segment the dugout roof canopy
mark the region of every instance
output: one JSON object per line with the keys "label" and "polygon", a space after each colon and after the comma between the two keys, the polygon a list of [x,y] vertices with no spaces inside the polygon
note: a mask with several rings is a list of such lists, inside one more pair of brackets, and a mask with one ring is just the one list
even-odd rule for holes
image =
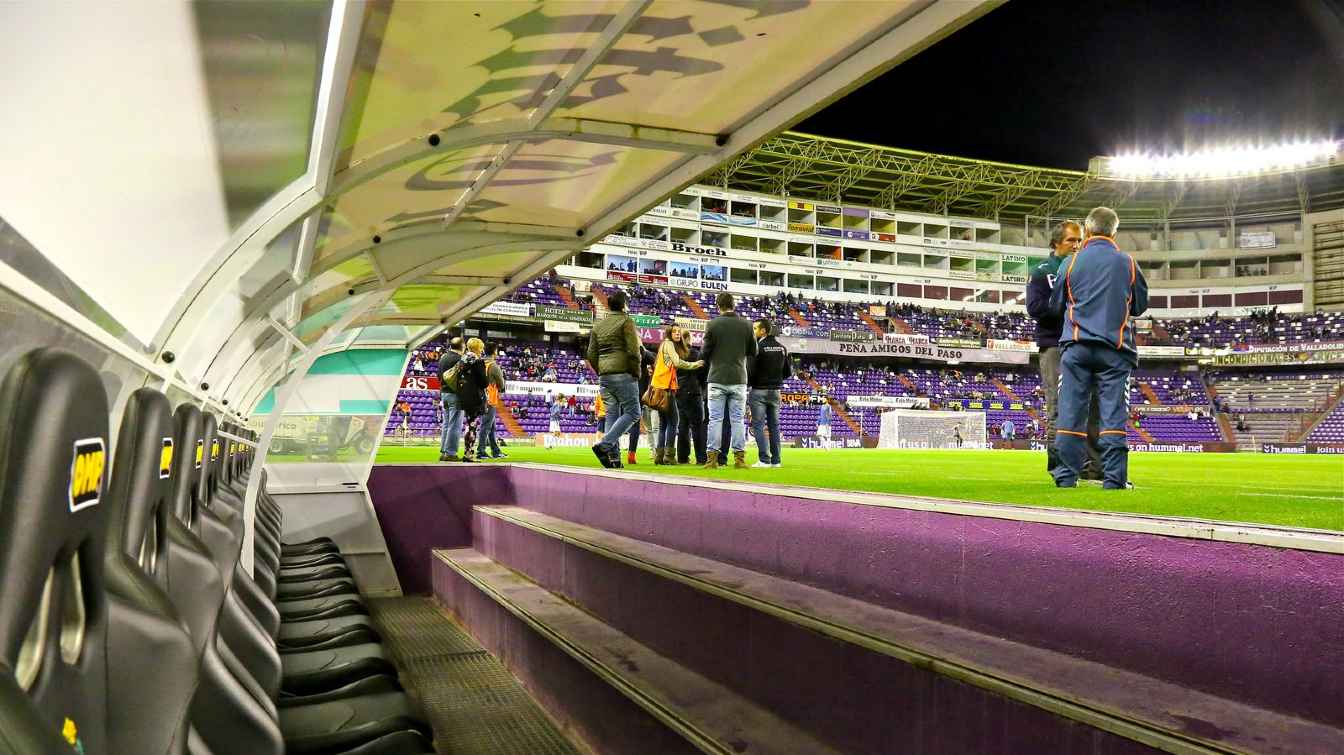
{"label": "dugout roof canopy", "polygon": [[[8,4],[5,20],[26,32],[4,52],[7,105],[22,116],[0,124],[0,141],[26,146],[5,155],[0,177],[0,206],[8,236],[4,283],[39,285],[175,379],[245,411],[286,373],[303,373],[319,353],[361,342],[403,345],[477,310],[742,152],[993,9],[994,1],[627,0],[447,2],[325,2],[219,3],[93,6],[77,15],[37,2]],[[82,159],[77,182],[70,166],[72,148]],[[97,121],[97,143],[84,128]]]}

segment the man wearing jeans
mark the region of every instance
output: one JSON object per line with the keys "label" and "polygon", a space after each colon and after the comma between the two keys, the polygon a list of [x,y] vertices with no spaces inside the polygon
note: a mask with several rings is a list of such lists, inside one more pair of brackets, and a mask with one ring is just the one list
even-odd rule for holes
{"label": "man wearing jeans", "polygon": [[486,451],[488,447],[492,452],[488,457],[497,459],[507,457],[500,450],[497,439],[496,419],[501,399],[506,385],[502,370],[496,362],[499,348],[497,343],[491,343],[486,348],[486,373],[489,384],[487,388],[487,406],[482,420],[477,452],[477,459],[487,458]]}
{"label": "man wearing jeans", "polygon": [[709,417],[706,470],[719,468],[723,431],[725,417],[731,424],[731,444],[734,457],[734,468],[747,468],[745,461],[745,432],[743,422],[747,388],[746,360],[756,355],[757,351],[751,325],[735,313],[733,296],[725,291],[715,298],[720,314],[707,327],[700,358],[708,365],[708,409]]}
{"label": "man wearing jeans", "polygon": [[440,461],[458,461],[457,452],[462,432],[463,414],[459,407],[457,395],[444,384],[444,377],[462,357],[463,343],[462,338],[452,338],[449,347],[440,359],[437,370],[441,385],[441,400],[443,408],[443,418]]}
{"label": "man wearing jeans", "polygon": [[[757,355],[749,361],[750,402],[753,434],[758,448],[758,461],[752,468],[781,467],[779,419],[780,391],[783,384],[791,375],[790,359],[787,351],[773,336],[771,323],[765,319],[759,319],[754,324],[754,334],[757,340]],[[765,435],[768,428],[768,441]]]}
{"label": "man wearing jeans", "polygon": [[618,468],[622,466],[620,459],[620,440],[640,419],[639,374],[641,367],[641,344],[633,321],[625,312],[627,297],[622,290],[608,296],[607,306],[611,312],[592,328],[586,359],[599,376],[599,385],[608,416],[606,433],[591,449],[605,468]]}

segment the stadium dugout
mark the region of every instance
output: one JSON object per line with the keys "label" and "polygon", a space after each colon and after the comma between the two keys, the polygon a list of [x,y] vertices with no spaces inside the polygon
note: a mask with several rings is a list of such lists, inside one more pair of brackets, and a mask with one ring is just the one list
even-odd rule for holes
{"label": "stadium dugout", "polygon": [[[519,434],[502,464],[375,463],[396,411],[406,438],[449,412],[406,392],[441,388],[435,364],[457,336],[505,341],[507,318],[574,336],[593,313],[574,299],[582,276],[635,275],[694,312],[701,304],[671,287],[669,274],[698,266],[697,291],[742,287],[732,231],[764,217],[723,195],[731,182],[763,181],[786,128],[987,13],[997,2],[390,2],[90,4],[77,8],[24,0],[3,5],[6,116],[0,126],[0,722],[0,755],[411,755],[426,753],[1344,752],[1344,530],[1021,505],[540,464]],[[1041,186],[994,194],[986,167],[928,198],[928,180],[914,191],[935,241],[994,244],[994,281],[1017,284],[1022,247],[1038,244],[1043,225],[1112,184],[1099,173],[1036,172]],[[806,202],[813,239],[813,290],[831,262],[900,265],[903,257],[853,205],[886,206],[893,238],[913,226],[895,216],[899,192],[862,197],[870,167],[851,159],[843,179]],[[592,250],[660,207],[668,218],[694,187],[696,236],[626,246],[627,264]],[[774,194],[773,239],[787,260],[793,221],[783,180],[739,189]],[[1304,190],[1335,210],[1334,163],[1302,174]],[[1331,219],[1311,217],[1300,243],[1333,260]],[[872,234],[865,260],[816,247],[847,232]],[[976,281],[978,258],[935,253],[948,277]],[[863,295],[903,298],[896,273],[872,273]],[[788,289],[785,268],[758,261],[756,288]],[[989,231],[1025,202],[1021,235]],[[808,163],[833,169],[835,144],[815,142]],[[969,197],[982,224],[953,222]],[[557,299],[517,301],[540,284]],[[811,188],[808,167],[780,168]],[[869,451],[835,449],[838,465]],[[938,389],[931,372],[909,382]]]}

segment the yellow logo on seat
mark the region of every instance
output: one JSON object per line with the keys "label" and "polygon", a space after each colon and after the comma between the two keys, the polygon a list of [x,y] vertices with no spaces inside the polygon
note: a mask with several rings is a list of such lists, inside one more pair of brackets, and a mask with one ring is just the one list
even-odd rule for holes
{"label": "yellow logo on seat", "polygon": [[195,468],[200,469],[202,465],[204,448],[203,439],[198,439],[196,443],[195,456]]}
{"label": "yellow logo on seat", "polygon": [[170,477],[173,457],[173,439],[165,436],[162,440],[162,445],[159,466],[159,479],[167,479]]}
{"label": "yellow logo on seat", "polygon": [[103,438],[78,439],[74,444],[74,453],[71,466],[69,492],[69,511],[74,512],[99,504],[106,458]]}
{"label": "yellow logo on seat", "polygon": [[77,727],[71,718],[65,718],[62,730],[62,735],[70,746],[80,755],[84,753],[82,742],[79,737]]}
{"label": "yellow logo on seat", "polygon": [[216,439],[212,440],[211,451],[211,455],[210,457],[212,462],[218,460],[220,452],[220,442]]}

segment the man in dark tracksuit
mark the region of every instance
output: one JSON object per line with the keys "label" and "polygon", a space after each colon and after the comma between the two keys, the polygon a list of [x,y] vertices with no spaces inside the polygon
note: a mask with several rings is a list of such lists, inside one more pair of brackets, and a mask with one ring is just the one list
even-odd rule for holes
{"label": "man in dark tracksuit", "polygon": [[[1045,401],[1045,435],[1047,447],[1047,471],[1052,474],[1060,462],[1055,444],[1061,355],[1059,341],[1063,325],[1062,318],[1050,310],[1050,294],[1059,276],[1058,270],[1062,262],[1077,250],[1082,240],[1082,227],[1073,221],[1064,221],[1054,227],[1051,241],[1052,255],[1033,270],[1026,291],[1026,309],[1036,324],[1036,340],[1039,352],[1039,364]],[[1102,480],[1098,442],[1099,434],[1099,411],[1097,391],[1095,385],[1091,393],[1087,426],[1087,461],[1082,475],[1084,479]]]}
{"label": "man in dark tracksuit", "polygon": [[755,468],[781,467],[779,417],[780,389],[792,373],[789,355],[785,347],[775,339],[771,323],[766,319],[759,319],[754,323],[753,331],[757,341],[757,354],[748,359],[749,402],[751,413],[751,426],[758,450],[758,461]]}
{"label": "man in dark tracksuit", "polygon": [[[677,370],[678,380],[676,399],[681,420],[678,425],[677,464],[690,464],[693,446],[695,463],[699,465],[706,463],[706,441],[704,385],[707,370]],[[700,359],[698,348],[692,348],[687,360],[692,362]]]}
{"label": "man in dark tracksuit", "polygon": [[1147,282],[1132,257],[1120,251],[1114,240],[1119,221],[1115,211],[1101,206],[1089,213],[1084,226],[1088,236],[1081,249],[1062,265],[1063,276],[1051,293],[1052,308],[1065,318],[1060,343],[1062,351],[1057,434],[1057,446],[1061,463],[1053,473],[1058,487],[1075,487],[1083,465],[1089,390],[1096,384],[1099,395],[1101,432],[1099,437],[1106,490],[1131,488],[1127,478],[1127,456],[1128,380],[1139,359],[1130,318],[1142,315],[1148,308]]}

